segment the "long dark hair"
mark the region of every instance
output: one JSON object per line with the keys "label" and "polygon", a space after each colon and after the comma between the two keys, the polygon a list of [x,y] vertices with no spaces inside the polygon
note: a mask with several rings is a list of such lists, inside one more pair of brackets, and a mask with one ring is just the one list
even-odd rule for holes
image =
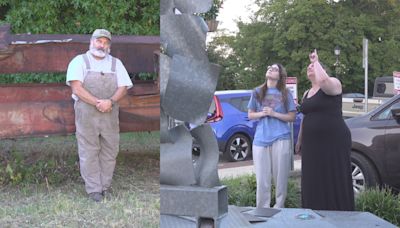
{"label": "long dark hair", "polygon": [[[287,72],[283,65],[279,63],[275,63],[270,66],[275,65],[277,65],[279,69],[279,79],[277,84],[277,88],[282,94],[282,98],[286,112],[288,109],[288,104],[287,99],[288,95],[288,91],[286,87]],[[259,103],[262,103],[262,101],[267,93],[268,90],[267,79],[265,79],[265,82],[259,86],[255,89],[256,98]],[[260,88],[259,92],[257,92],[257,88]]]}

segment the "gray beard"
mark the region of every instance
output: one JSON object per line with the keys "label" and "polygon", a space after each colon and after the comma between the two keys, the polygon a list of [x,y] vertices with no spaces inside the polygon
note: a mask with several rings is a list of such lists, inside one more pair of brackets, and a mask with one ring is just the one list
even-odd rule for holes
{"label": "gray beard", "polygon": [[104,58],[108,53],[106,51],[97,49],[93,47],[91,47],[90,50],[89,50],[91,54],[97,57]]}
{"label": "gray beard", "polygon": [[100,58],[104,58],[108,54],[110,53],[110,48],[104,49],[98,49],[93,46],[95,45],[90,44],[89,50],[91,54],[95,56]]}

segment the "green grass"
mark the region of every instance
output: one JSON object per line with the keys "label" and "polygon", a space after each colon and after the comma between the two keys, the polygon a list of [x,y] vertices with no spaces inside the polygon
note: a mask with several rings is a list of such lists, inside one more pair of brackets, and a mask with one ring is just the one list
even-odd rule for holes
{"label": "green grass", "polygon": [[[64,167],[64,177],[52,182],[48,177],[52,169],[42,170],[45,175],[31,175],[17,183],[11,183],[0,186],[0,227],[159,227],[159,132],[150,133],[130,133],[121,135],[121,144],[112,185],[114,193],[112,200],[106,200],[100,203],[96,203],[88,199],[84,188],[84,184],[75,166],[76,161],[71,163],[58,163],[58,166]],[[50,139],[21,139],[11,142],[12,151],[1,153],[8,155],[7,162],[12,162],[16,154],[21,155],[20,164],[21,174],[25,170],[29,170],[30,166],[37,166],[38,162],[49,164],[57,158],[76,156],[74,137],[54,137]],[[24,164],[28,161],[33,163],[29,166]],[[36,154],[28,159],[30,153]],[[38,180],[32,181],[33,176]],[[65,145],[69,150],[61,147]],[[3,148],[5,144],[1,140]]]}

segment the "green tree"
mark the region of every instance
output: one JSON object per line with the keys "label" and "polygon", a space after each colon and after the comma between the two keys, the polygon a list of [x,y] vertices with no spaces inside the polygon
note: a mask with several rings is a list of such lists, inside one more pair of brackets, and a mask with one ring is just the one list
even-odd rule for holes
{"label": "green tree", "polygon": [[6,14],[0,17],[1,22],[6,22],[11,24],[13,33],[50,34],[90,34],[97,28],[106,28],[115,35],[159,35],[159,0],[121,0],[117,1],[97,0],[59,0],[55,1],[41,0],[28,0],[16,1],[0,0],[1,12]]}
{"label": "green tree", "polygon": [[[317,49],[321,60],[330,70],[331,74],[335,76],[335,69],[334,65],[336,58],[333,51],[337,44],[341,49],[340,59],[340,78],[343,84],[344,92],[363,92],[364,69],[362,67],[362,37],[369,39],[369,76],[370,86],[377,76],[391,75],[394,70],[399,70],[400,60],[399,44],[400,36],[400,29],[396,25],[400,24],[400,2],[391,0],[380,1],[372,0],[365,0],[341,1],[337,2],[324,0],[298,0],[294,1],[280,0],[262,1],[260,0],[256,2],[260,7],[249,23],[238,22],[239,32],[231,38],[219,38],[210,43],[209,48],[210,56],[216,56],[216,62],[224,66],[228,63],[235,68],[235,76],[231,75],[231,71],[222,71],[220,78],[236,78],[233,88],[252,88],[260,84],[264,81],[266,66],[275,62],[281,62],[287,69],[289,76],[294,76],[298,78],[300,96],[305,89],[310,86],[306,77],[306,68],[309,64],[308,55],[313,49]],[[228,46],[231,51],[226,55],[218,55],[218,42],[227,41],[223,45]],[[231,89],[227,87],[222,89]]]}

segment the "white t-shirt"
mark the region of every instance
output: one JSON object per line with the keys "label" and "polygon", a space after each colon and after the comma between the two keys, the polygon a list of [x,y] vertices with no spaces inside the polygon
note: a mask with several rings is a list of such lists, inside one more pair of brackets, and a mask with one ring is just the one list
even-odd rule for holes
{"label": "white t-shirt", "polygon": [[[85,77],[87,72],[86,65],[82,55],[78,55],[69,63],[66,78],[66,84],[70,87],[70,81],[77,80],[81,81],[83,83]],[[100,60],[95,59],[89,51],[86,54],[89,60],[91,71],[101,72],[106,73],[111,73],[112,56],[108,55],[104,58]],[[115,69],[117,77],[117,81],[118,87],[127,86],[127,89],[130,89],[133,85],[128,73],[120,60],[116,58],[116,69]],[[79,98],[73,94],[72,95],[73,100],[78,100]]]}

